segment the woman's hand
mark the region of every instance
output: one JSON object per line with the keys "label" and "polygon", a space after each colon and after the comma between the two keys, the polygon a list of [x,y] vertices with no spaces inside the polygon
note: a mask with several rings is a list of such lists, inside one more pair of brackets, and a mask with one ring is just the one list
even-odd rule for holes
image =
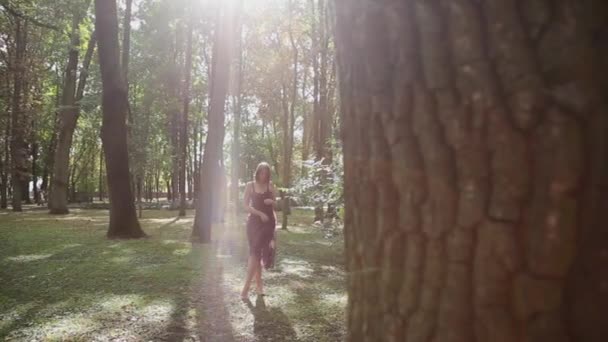
{"label": "woman's hand", "polygon": [[274,200],[273,200],[269,198],[264,200],[264,204],[269,205],[269,206],[274,204]]}
{"label": "woman's hand", "polygon": [[275,248],[275,240],[271,240],[269,246],[272,250],[273,249]]}
{"label": "woman's hand", "polygon": [[267,222],[269,221],[269,217],[264,213],[260,213],[259,217],[261,218],[262,222]]}

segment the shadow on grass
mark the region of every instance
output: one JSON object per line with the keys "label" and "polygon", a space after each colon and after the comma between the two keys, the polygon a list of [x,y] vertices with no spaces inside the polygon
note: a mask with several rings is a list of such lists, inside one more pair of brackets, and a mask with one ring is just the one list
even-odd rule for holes
{"label": "shadow on grass", "polygon": [[[214,243],[207,245],[193,245],[189,242],[192,218],[176,220],[171,212],[149,211],[141,222],[150,239],[129,241],[110,241],[105,239],[107,211],[81,210],[60,218],[37,212],[3,215],[0,222],[0,340],[11,338],[18,340],[103,340],[206,341],[342,341],[344,321],[342,297],[344,289],[340,244],[331,248],[316,242],[320,235],[314,231],[278,232],[278,269],[265,274],[268,296],[265,302],[249,306],[241,302],[239,293],[248,254],[244,231],[239,223],[214,228]],[[334,299],[330,296],[339,297],[335,304],[327,305]]]}
{"label": "shadow on grass", "polygon": [[253,330],[256,337],[261,341],[273,340],[278,341],[296,341],[297,337],[296,333],[288,317],[280,308],[274,307],[268,308],[263,297],[258,295],[255,305],[248,299],[245,302],[254,317],[254,328]]}
{"label": "shadow on grass", "polygon": [[187,296],[194,279],[200,275],[200,259],[189,255],[189,245],[185,242],[189,232],[189,226],[175,227],[173,232],[160,235],[159,230],[168,226],[146,224],[146,230],[156,237],[147,240],[133,241],[111,241],[104,239],[105,227],[97,228],[89,223],[98,220],[107,220],[103,213],[82,211],[68,216],[58,218],[39,213],[8,214],[0,223],[0,279],[2,283],[0,294],[0,340],[8,337],[20,340],[57,339],[86,335],[88,340],[95,335],[111,334],[117,327],[125,331],[116,334],[136,334],[141,337],[156,336],[162,332],[176,303],[185,300],[179,297]]}

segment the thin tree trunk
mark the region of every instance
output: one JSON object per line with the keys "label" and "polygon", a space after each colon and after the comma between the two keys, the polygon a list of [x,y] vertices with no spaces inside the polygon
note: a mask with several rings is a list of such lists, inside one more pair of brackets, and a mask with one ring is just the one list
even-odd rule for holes
{"label": "thin tree trunk", "polygon": [[189,199],[192,200],[196,197],[197,177],[198,163],[198,159],[199,152],[198,154],[199,134],[199,126],[200,122],[198,119],[193,130],[193,141],[192,145],[193,151],[192,155],[193,161],[191,167],[192,168],[191,172],[191,176],[189,190]]}
{"label": "thin tree trunk", "polygon": [[140,220],[143,216],[142,198],[143,184],[143,178],[139,176],[136,179],[136,185],[137,197],[139,213],[137,214]]}
{"label": "thin tree trunk", "polygon": [[[322,127],[323,123],[323,118],[325,114],[324,109],[326,102],[326,98],[324,94],[326,83],[325,70],[324,33],[323,16],[325,4],[323,0],[317,0],[316,12],[314,0],[311,3],[313,14],[312,22],[313,28],[313,68],[314,72],[313,87],[313,94],[314,100],[312,121],[311,125],[312,129],[313,145],[316,162],[322,161],[324,157],[324,140]],[[322,202],[315,203],[314,217],[313,222],[322,222],[324,218]],[[316,184],[317,191],[321,191],[322,184]],[[317,177],[323,182],[323,174]],[[324,172],[318,170],[314,172]]]}
{"label": "thin tree trunk", "polygon": [[[8,175],[11,169],[10,162],[10,144],[11,122],[11,114],[7,109],[5,116],[5,124],[2,155],[2,164],[0,184],[0,208],[5,210],[8,206]],[[8,110],[10,99],[10,75],[8,72],[5,79],[4,88],[5,99],[7,104],[6,107]]]}
{"label": "thin tree trunk", "polygon": [[[122,47],[121,66],[124,76],[125,81],[128,85],[128,78],[130,50],[131,21],[132,13],[132,0],[126,0],[125,13],[123,19],[123,34]],[[127,96],[128,94],[128,88],[127,90]]]}
{"label": "thin tree trunk", "polygon": [[104,158],[103,147],[100,147],[99,152],[99,175],[98,173],[99,181],[98,188],[99,194],[98,192],[100,202],[103,202],[104,196],[104,185],[103,178],[104,180],[103,174]]}
{"label": "thin tree trunk", "polygon": [[53,123],[53,129],[51,137],[48,146],[47,146],[44,165],[43,178],[41,186],[41,190],[44,195],[44,198],[47,203],[47,207],[49,205],[50,189],[50,179],[52,178],[52,174],[54,166],[54,156],[55,154],[57,137],[59,129],[59,109],[61,98],[61,83],[57,74],[56,88],[55,95],[55,105],[57,109],[54,116]]}
{"label": "thin tree trunk", "polygon": [[124,81],[124,75],[121,70],[119,62],[118,31],[116,3],[114,0],[95,0],[96,26],[98,40],[99,61],[102,79],[102,103],[103,119],[101,135],[105,154],[108,187],[110,202],[110,222],[107,237],[112,238],[139,238],[147,236],[141,229],[136,214],[132,189],[130,183],[129,161],[127,143],[127,136],[126,117],[128,110],[127,85]]}
{"label": "thin tree trunk", "polygon": [[211,241],[211,225],[213,221],[213,202],[219,200],[216,191],[221,163],[224,134],[224,107],[229,84],[232,50],[235,37],[235,10],[241,6],[240,0],[237,4],[230,2],[223,6],[223,16],[218,16],[218,24],[215,34],[213,50],[213,61],[212,80],[210,92],[210,102],[208,120],[208,130],[201,170],[199,191],[192,236],[193,240],[206,243]]}
{"label": "thin tree trunk", "polygon": [[237,48],[238,60],[236,96],[234,114],[231,159],[231,182],[230,197],[234,205],[235,215],[238,215],[240,206],[239,201],[240,158],[241,150],[241,114],[242,108],[244,68],[243,61],[243,39],[242,35],[243,31],[243,25],[240,13],[238,17],[237,44]]}
{"label": "thin tree trunk", "polygon": [[24,114],[22,100],[23,83],[25,76],[25,56],[27,40],[27,22],[23,23],[22,18],[14,18],[15,22],[15,52],[12,109],[11,132],[11,151],[12,173],[11,177],[12,189],[12,205],[13,211],[22,211],[22,198],[27,189],[23,189],[23,182],[27,173],[26,162],[26,155],[24,137]]}
{"label": "thin tree trunk", "polygon": [[[302,113],[303,118],[302,129],[302,153],[301,151],[302,160],[301,177],[307,177],[307,167],[306,162],[308,162],[310,154],[310,147],[312,139],[311,134],[312,129],[311,125],[312,121],[311,118],[312,116],[308,109],[304,109]],[[306,90],[308,86],[307,79],[308,73],[307,71],[308,67],[306,64],[303,70],[304,74],[302,83],[301,88],[301,95],[302,99],[307,99]]]}
{"label": "thin tree trunk", "polygon": [[312,129],[312,134],[313,148],[315,152],[315,160],[318,160],[320,142],[319,129],[319,96],[320,74],[319,56],[320,46],[320,42],[318,24],[318,16],[316,6],[314,0],[310,0],[310,4],[312,13],[311,23],[312,27],[311,29],[312,33],[312,58],[313,80],[313,110],[311,127]]}
{"label": "thin tree trunk", "polygon": [[32,177],[33,185],[34,201],[37,205],[41,205],[41,200],[38,185],[38,176],[37,172],[38,164],[38,156],[39,152],[38,143],[33,141],[32,146]]}
{"label": "thin tree trunk", "polygon": [[166,179],[167,193],[167,200],[170,201],[171,201],[173,196],[172,195],[172,187],[170,179],[168,179],[167,181]]}
{"label": "thin tree trunk", "polygon": [[68,63],[66,69],[65,84],[63,90],[61,105],[59,112],[59,132],[57,142],[55,149],[49,206],[50,214],[67,214],[69,211],[67,206],[68,202],[67,193],[68,195],[69,159],[70,150],[72,145],[73,135],[79,115],[80,102],[83,96],[89,68],[96,43],[96,35],[93,33],[88,44],[87,49],[80,74],[78,84],[76,83],[79,54],[80,39],[79,26],[82,19],[82,13],[75,13],[73,18],[71,43],[69,53]]}
{"label": "thin tree trunk", "polygon": [[189,116],[190,94],[190,89],[192,66],[192,52],[193,30],[193,20],[191,17],[188,21],[186,46],[184,70],[183,106],[181,118],[181,124],[180,145],[181,149],[180,164],[180,201],[179,216],[186,216],[186,199],[187,195],[186,186],[186,163],[188,152],[188,124]]}
{"label": "thin tree trunk", "polygon": [[[172,154],[171,161],[172,159],[171,182],[171,209],[175,209],[177,207],[179,198],[179,152],[180,154],[179,145],[179,120],[180,114],[178,109],[171,111],[171,136]],[[176,93],[175,96],[179,96]]]}
{"label": "thin tree trunk", "polygon": [[596,40],[608,24],[608,4],[604,1],[575,2],[459,1],[443,2],[408,0],[378,3],[362,0],[336,1],[337,33],[345,181],[345,238],[348,279],[348,341],[555,341],[598,342],[608,340],[608,290],[608,241],[606,233],[608,205],[608,102],[608,58]]}
{"label": "thin tree trunk", "polygon": [[84,96],[84,92],[85,88],[88,78],[90,66],[94,52],[97,42],[97,36],[95,31],[93,31],[89,39],[89,40],[83,61],[81,70],[79,75],[78,86],[76,90],[76,94],[75,98],[77,106],[77,110],[80,110],[81,102]]}
{"label": "thin tree trunk", "polygon": [[288,123],[287,130],[287,136],[284,157],[284,181],[283,188],[291,188],[292,168],[292,161],[294,140],[295,118],[295,110],[298,99],[298,80],[299,74],[298,70],[299,54],[298,48],[294,37],[292,28],[293,14],[293,0],[289,0],[289,36],[291,47],[293,51],[293,70],[291,91],[290,98],[289,115],[287,119]]}
{"label": "thin tree trunk", "polygon": [[187,163],[186,167],[187,195],[187,200],[191,201],[193,192],[192,190],[193,188],[193,165],[194,163],[192,159],[192,152],[190,147],[188,148]]}

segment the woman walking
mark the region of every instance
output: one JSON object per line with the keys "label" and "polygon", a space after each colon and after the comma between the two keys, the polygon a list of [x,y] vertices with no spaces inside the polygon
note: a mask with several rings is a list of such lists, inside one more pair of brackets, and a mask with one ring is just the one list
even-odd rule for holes
{"label": "woman walking", "polygon": [[249,295],[250,286],[254,276],[256,283],[256,292],[258,296],[264,296],[262,274],[263,267],[268,269],[274,265],[276,217],[274,207],[276,195],[275,190],[271,181],[271,171],[270,166],[266,163],[262,162],[257,166],[254,177],[254,181],[250,182],[246,185],[244,197],[244,205],[249,214],[247,220],[247,235],[249,246],[249,256],[246,280],[241,295],[241,299],[247,299]]}

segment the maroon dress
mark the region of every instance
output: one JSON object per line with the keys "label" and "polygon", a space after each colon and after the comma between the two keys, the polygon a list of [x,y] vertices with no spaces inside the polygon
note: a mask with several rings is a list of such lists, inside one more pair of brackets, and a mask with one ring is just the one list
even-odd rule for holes
{"label": "maroon dress", "polygon": [[271,248],[270,243],[275,237],[276,224],[275,219],[273,205],[268,205],[264,203],[265,198],[274,200],[271,192],[268,187],[264,193],[256,193],[254,184],[252,184],[251,206],[255,209],[262,212],[268,216],[269,220],[265,222],[257,215],[249,214],[247,221],[247,234],[250,252],[250,255],[261,259],[263,264],[266,269],[270,268],[274,266],[274,259],[276,244],[275,248]]}

